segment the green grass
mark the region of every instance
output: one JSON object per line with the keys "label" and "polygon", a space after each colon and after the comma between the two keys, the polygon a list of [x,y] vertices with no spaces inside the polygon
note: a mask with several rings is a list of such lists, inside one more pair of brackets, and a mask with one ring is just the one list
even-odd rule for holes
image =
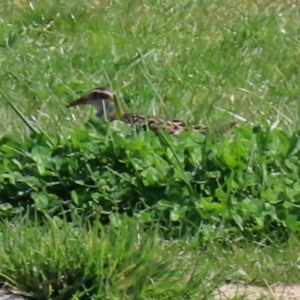
{"label": "green grass", "polygon": [[[44,129],[57,131],[77,127],[77,122],[88,119],[92,110],[68,110],[64,108],[67,102],[99,85],[111,84],[121,98],[127,99],[128,109],[147,114],[181,118],[204,124],[230,119],[229,112],[242,116],[254,124],[280,121],[280,126],[293,128],[298,120],[298,53],[300,48],[297,38],[299,8],[281,3],[271,5],[263,1],[257,4],[240,1],[204,1],[200,4],[190,1],[163,2],[155,1],[127,2],[117,1],[82,1],[80,6],[75,2],[54,0],[45,2],[35,1],[6,1],[0,12],[2,23],[0,34],[1,52],[1,89],[10,96],[26,115],[35,121]],[[0,111],[2,132],[12,131],[24,134],[23,125],[7,105],[3,104]]]}
{"label": "green grass", "polygon": [[[237,281],[266,286],[280,282],[290,284],[299,282],[298,253],[299,248],[298,183],[300,165],[298,152],[300,65],[299,21],[300,7],[281,1],[203,1],[91,1],[53,0],[49,1],[3,0],[0,9],[0,135],[15,138],[0,141],[0,173],[1,217],[10,216],[12,205],[23,209],[31,196],[35,207],[48,221],[41,225],[27,219],[1,223],[0,248],[0,283],[37,299],[211,299],[215,290],[224,282]],[[66,103],[98,86],[106,84],[112,86],[129,111],[170,118],[179,118],[202,125],[222,123],[238,115],[248,121],[229,142],[229,135],[218,141],[206,140],[204,146],[200,137],[184,137],[179,143],[162,140],[156,141],[153,135],[147,134],[129,139],[127,133],[122,136],[102,127],[97,136],[82,126],[95,114],[92,108],[66,109]],[[196,212],[200,214],[199,234],[169,241],[163,239],[162,229],[152,215],[170,207],[171,220],[167,227]],[[94,215],[104,211],[112,223],[106,227],[95,222],[91,225],[50,218],[47,214],[64,204],[71,213],[78,208]],[[133,219],[112,214],[111,206],[128,202],[138,205],[146,203],[144,212],[138,211]],[[269,135],[265,131],[256,138],[250,132],[254,125],[283,129]],[[274,220],[283,226],[284,243],[275,235],[280,232],[276,226],[272,233],[264,228],[266,222],[272,228]],[[263,232],[264,241],[253,243],[246,234],[255,230]],[[210,194],[197,206],[202,181]],[[219,186],[219,179],[227,184],[225,191]],[[42,131],[40,135],[31,135],[32,129]],[[184,148],[188,149],[190,158],[185,158]],[[295,135],[288,140],[283,132]],[[218,202],[211,200],[216,194]],[[12,106],[19,108],[18,115]]]}
{"label": "green grass", "polygon": [[300,242],[292,238],[288,244],[268,246],[246,244],[243,249],[236,247],[234,241],[231,247],[220,248],[220,245],[212,243],[204,249],[190,239],[163,241],[159,236],[159,229],[154,227],[145,233],[143,224],[124,218],[121,226],[113,225],[104,227],[98,223],[89,225],[77,220],[71,224],[55,219],[42,226],[27,220],[15,220],[14,224],[7,222],[2,225],[0,240],[0,256],[1,262],[0,271],[1,283],[16,293],[21,293],[36,299],[211,299],[221,286],[227,282],[241,282],[266,287],[279,282],[291,284],[299,282],[300,274],[297,261]]}
{"label": "green grass", "polygon": [[13,225],[6,223],[2,228],[0,257],[1,261],[0,273],[5,275],[6,283],[27,292],[29,296],[39,299],[72,299],[89,299],[117,299],[178,299],[189,294],[199,295],[199,287],[204,283],[207,287],[207,292],[211,293],[215,283],[210,282],[206,278],[211,262],[204,263],[198,258],[196,253],[187,254],[175,243],[165,243],[161,241],[155,230],[145,233],[138,229],[139,223],[122,221],[122,227],[113,226],[104,228],[99,224],[86,227],[82,223],[68,224],[64,222],[53,220],[45,226],[38,226],[38,224],[25,222],[18,222]]}

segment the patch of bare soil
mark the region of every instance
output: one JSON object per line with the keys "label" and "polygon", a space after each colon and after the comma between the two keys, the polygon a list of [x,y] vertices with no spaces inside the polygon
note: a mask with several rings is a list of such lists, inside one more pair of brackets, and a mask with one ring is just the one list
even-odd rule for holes
{"label": "patch of bare soil", "polygon": [[218,291],[216,291],[215,295],[215,299],[222,300],[229,299],[233,299],[236,297],[244,297],[241,299],[250,300],[266,299],[285,300],[300,300],[300,285],[284,285],[282,284],[274,286],[270,286],[269,288],[264,288],[250,285],[234,284],[225,284],[220,287]]}

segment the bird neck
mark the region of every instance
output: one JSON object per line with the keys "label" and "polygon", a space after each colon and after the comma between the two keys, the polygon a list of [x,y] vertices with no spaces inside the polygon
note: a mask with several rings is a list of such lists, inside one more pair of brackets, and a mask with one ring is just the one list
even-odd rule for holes
{"label": "bird neck", "polygon": [[[100,118],[104,118],[111,121],[118,119],[118,114],[120,114],[119,118],[121,118],[125,111],[116,100],[115,98],[114,101],[103,99],[97,102],[98,103],[93,104],[97,110],[96,117]],[[117,105],[119,106],[119,111],[117,106]]]}

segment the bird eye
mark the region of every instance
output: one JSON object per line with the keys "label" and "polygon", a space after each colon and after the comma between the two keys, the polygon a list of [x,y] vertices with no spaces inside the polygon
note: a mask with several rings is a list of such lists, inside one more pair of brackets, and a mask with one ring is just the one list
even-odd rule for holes
{"label": "bird eye", "polygon": [[92,92],[91,95],[91,99],[94,99],[99,98],[99,93],[96,92]]}

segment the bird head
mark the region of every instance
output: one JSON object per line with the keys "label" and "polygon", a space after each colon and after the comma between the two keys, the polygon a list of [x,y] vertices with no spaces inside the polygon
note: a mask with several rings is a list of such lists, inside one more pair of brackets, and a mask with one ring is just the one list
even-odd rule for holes
{"label": "bird head", "polygon": [[[100,118],[104,118],[109,120],[111,121],[116,119],[117,110],[116,109],[115,99],[115,95],[113,91],[110,87],[107,86],[103,87],[96,88],[87,95],[73,101],[67,105],[68,108],[80,105],[91,105],[95,107],[97,109],[96,116]],[[124,110],[120,109],[120,113],[122,114]]]}

